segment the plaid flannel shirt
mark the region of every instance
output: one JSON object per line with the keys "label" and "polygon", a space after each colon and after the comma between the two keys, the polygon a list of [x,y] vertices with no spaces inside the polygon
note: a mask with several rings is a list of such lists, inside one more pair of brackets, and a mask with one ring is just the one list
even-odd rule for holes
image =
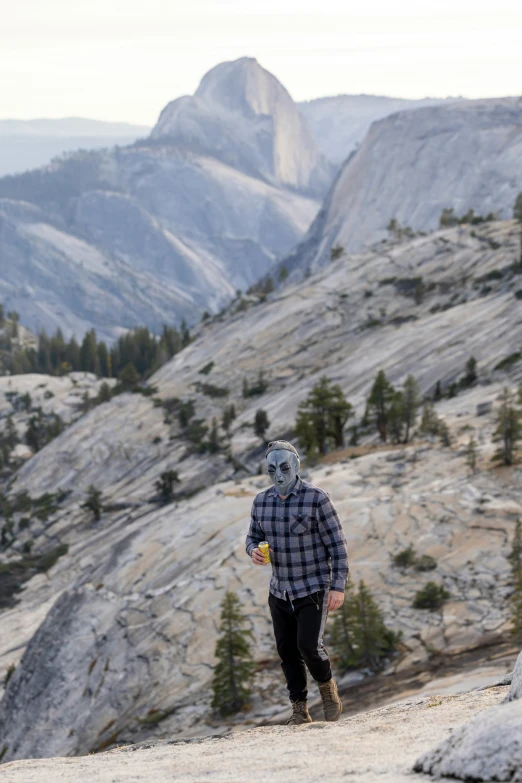
{"label": "plaid flannel shirt", "polygon": [[305,596],[322,589],[344,591],[349,571],[346,541],[337,512],[327,493],[302,480],[298,477],[294,488],[285,501],[281,499],[275,488],[271,487],[257,495],[253,502],[250,526],[246,540],[246,551],[249,556],[261,541],[268,540],[271,550],[272,577],[270,583],[270,591],[275,597],[293,599]]}

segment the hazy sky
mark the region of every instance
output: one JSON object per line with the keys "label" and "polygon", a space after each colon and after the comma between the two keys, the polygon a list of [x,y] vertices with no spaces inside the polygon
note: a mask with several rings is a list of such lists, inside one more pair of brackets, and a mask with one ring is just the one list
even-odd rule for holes
{"label": "hazy sky", "polygon": [[78,116],[153,124],[164,105],[177,96],[193,93],[204,73],[219,62],[251,55],[278,77],[296,100],[343,93],[365,93],[403,97],[447,96],[486,97],[522,94],[522,0],[452,1],[382,0],[170,0],[1,0],[2,18],[0,29],[0,117],[22,118]]}

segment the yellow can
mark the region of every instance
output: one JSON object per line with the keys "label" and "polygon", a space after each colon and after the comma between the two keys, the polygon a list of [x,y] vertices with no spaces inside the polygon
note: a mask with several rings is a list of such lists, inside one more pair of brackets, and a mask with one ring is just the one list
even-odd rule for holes
{"label": "yellow can", "polygon": [[265,565],[266,564],[270,563],[270,547],[268,542],[264,541],[259,543],[258,548],[262,553],[264,557],[265,561]]}

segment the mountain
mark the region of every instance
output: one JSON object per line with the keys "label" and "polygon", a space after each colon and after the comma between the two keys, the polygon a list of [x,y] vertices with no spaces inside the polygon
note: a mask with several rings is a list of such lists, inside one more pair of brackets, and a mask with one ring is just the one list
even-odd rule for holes
{"label": "mountain", "polygon": [[61,119],[45,119],[23,120],[12,119],[0,120],[0,176],[22,172],[47,164],[54,158],[68,152],[80,149],[93,149],[128,144],[151,133],[148,126],[117,122],[107,122],[81,118],[65,118]]}
{"label": "mountain", "polygon": [[177,99],[166,106],[151,134],[151,139],[166,139],[194,150],[203,150],[226,163],[247,173],[263,177],[273,184],[279,184],[318,196],[323,195],[333,177],[330,167],[320,153],[310,129],[287,91],[274,76],[260,66],[255,59],[246,57],[239,60],[220,64],[206,74],[193,97],[187,96]]}
{"label": "mountain", "polygon": [[453,208],[458,217],[473,209],[476,215],[486,215],[491,212],[504,219],[511,217],[517,195],[522,189],[522,97],[506,97],[445,104],[398,112],[373,123],[359,148],[346,161],[323,204],[320,212],[303,240],[282,263],[298,275],[328,262],[332,246],[340,246],[349,252],[357,251],[364,246],[384,239],[388,236],[387,227],[392,218],[415,231],[428,231],[437,228],[443,208]]}
{"label": "mountain", "polygon": [[[204,311],[217,312],[238,289],[245,289],[269,271],[276,259],[290,250],[300,240],[317,212],[318,202],[309,195],[320,182],[325,190],[327,170],[303,119],[283,87],[253,60],[241,60],[216,67],[204,78],[194,100],[206,110],[195,114],[181,110],[188,98],[167,107],[150,137],[127,146],[70,153],[41,169],[0,179],[0,258],[0,295],[8,308],[26,313],[31,330],[62,328],[66,336],[74,333],[79,337],[92,325],[109,340],[126,328],[143,323],[155,329],[164,322],[197,321]],[[291,145],[285,141],[284,128],[296,133]],[[222,128],[220,145],[213,128]],[[237,148],[237,160],[230,155]]]}
{"label": "mountain", "polygon": [[465,100],[461,97],[441,99],[436,98],[408,99],[362,94],[358,95],[342,95],[320,98],[299,103],[298,107],[305,118],[323,155],[338,169],[351,152],[359,146],[373,122],[401,110],[413,110],[420,107]]}
{"label": "mountain", "polygon": [[[23,464],[4,489],[12,502],[1,559],[0,682],[11,671],[0,706],[3,761],[41,756],[78,755],[138,740],[175,739],[229,731],[229,723],[209,724],[212,670],[220,603],[226,590],[237,590],[252,628],[257,671],[251,710],[237,718],[236,726],[248,720],[254,725],[278,719],[288,704],[266,607],[269,573],[252,566],[243,549],[252,499],[269,481],[263,474],[264,443],[252,431],[256,410],[266,410],[270,423],[266,438],[292,436],[298,406],[323,374],[340,384],[355,411],[347,426],[361,422],[374,378],[381,368],[397,389],[413,373],[425,398],[432,401],[438,380],[445,396],[435,403],[435,412],[450,430],[449,446],[415,428],[410,444],[381,444],[376,432],[359,430],[360,445],[331,453],[303,475],[328,491],[339,510],[347,538],[353,581],[363,579],[381,607],[388,627],[403,633],[400,656],[389,664],[384,682],[403,672],[410,690],[432,677],[435,656],[458,667],[464,653],[494,657],[509,637],[509,597],[512,587],[508,555],[522,499],[521,466],[495,468],[490,458],[497,447],[492,439],[503,387],[515,389],[522,379],[520,302],[519,225],[513,220],[445,229],[389,248],[386,254],[370,251],[341,258],[302,281],[263,297],[238,297],[225,313],[206,320],[194,330],[194,340],[149,379],[155,396],[124,393],[90,410]],[[40,404],[59,413],[71,405],[72,381],[39,375],[0,378],[0,414],[22,432]],[[437,613],[411,607],[414,595],[430,580],[444,586],[451,596]],[[218,453],[205,452],[199,433],[233,403],[237,410],[229,434],[219,427]],[[437,562],[431,573],[393,567],[392,556],[411,545]],[[154,484],[167,470],[179,471],[175,499],[164,506]],[[97,522],[84,506],[90,484],[102,491],[103,514]],[[469,387],[459,384],[471,355],[477,359],[478,381]],[[189,431],[180,420],[180,400],[194,403],[194,427]],[[252,387],[262,367],[267,386],[259,395],[242,396],[245,379]],[[465,454],[472,435],[477,443],[477,471],[471,473]],[[31,571],[32,557],[46,557],[47,568]],[[345,685],[361,683],[362,673],[348,674]],[[349,704],[359,704],[351,690]],[[29,391],[32,401],[20,405]]]}

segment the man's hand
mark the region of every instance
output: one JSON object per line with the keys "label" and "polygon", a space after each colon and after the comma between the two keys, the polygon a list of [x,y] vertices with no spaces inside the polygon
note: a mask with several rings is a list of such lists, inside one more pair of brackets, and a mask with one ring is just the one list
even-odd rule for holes
{"label": "man's hand", "polygon": [[252,550],[251,554],[252,562],[256,565],[266,565],[264,556],[262,552],[257,548],[256,548]]}
{"label": "man's hand", "polygon": [[328,595],[327,609],[331,611],[335,610],[341,607],[344,601],[344,592],[336,591],[330,591]]}

